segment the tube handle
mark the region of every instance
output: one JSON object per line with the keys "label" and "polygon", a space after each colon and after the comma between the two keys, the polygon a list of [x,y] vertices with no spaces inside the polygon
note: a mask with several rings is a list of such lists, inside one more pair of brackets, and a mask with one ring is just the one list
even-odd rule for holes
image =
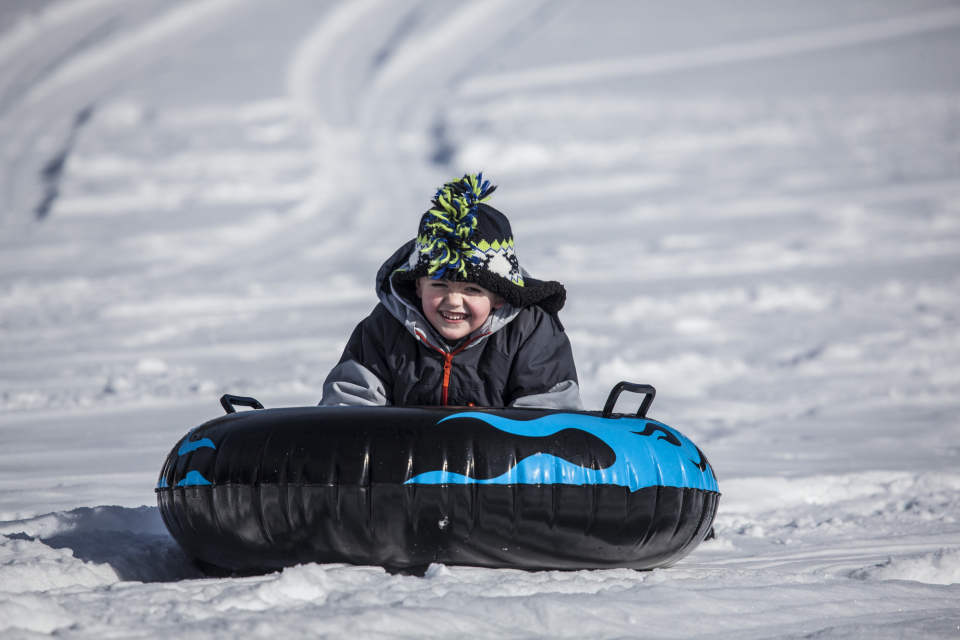
{"label": "tube handle", "polygon": [[631,392],[644,394],[645,396],[637,412],[636,417],[644,419],[656,395],[656,391],[653,386],[645,384],[638,384],[622,381],[614,386],[609,395],[603,410],[602,418],[611,418],[614,407],[621,392],[625,390]]}
{"label": "tube handle", "polygon": [[246,406],[255,409],[264,409],[264,406],[258,401],[251,397],[245,397],[228,394],[224,394],[219,401],[227,414],[231,414],[237,412],[233,405]]}

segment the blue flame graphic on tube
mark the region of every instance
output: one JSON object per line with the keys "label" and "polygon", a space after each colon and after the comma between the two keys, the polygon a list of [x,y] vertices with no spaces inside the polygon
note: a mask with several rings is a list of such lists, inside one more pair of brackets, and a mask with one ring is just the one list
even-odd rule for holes
{"label": "blue flame graphic on tube", "polygon": [[[178,450],[178,456],[182,456],[201,448],[209,448],[216,449],[215,445],[209,438],[205,438],[195,441],[191,441],[190,438],[196,430],[200,428],[199,426],[193,429],[187,434]],[[198,471],[189,471],[184,479],[177,483],[176,486],[185,486],[212,485],[212,483],[204,478]],[[158,489],[171,487],[163,476],[157,484]]]}
{"label": "blue flame graphic on tube", "polygon": [[190,438],[195,431],[200,427],[198,426],[189,432],[185,437],[178,451],[178,456],[181,456],[189,452],[205,447],[216,449],[216,447],[209,438],[203,438],[197,441],[190,441]]}
{"label": "blue flame graphic on tube", "polygon": [[189,471],[184,479],[177,483],[177,486],[189,486],[208,485],[212,485],[212,483],[204,478],[198,471]]}
{"label": "blue flame graphic on tube", "polygon": [[[564,429],[578,429],[594,435],[610,446],[617,455],[616,463],[606,468],[598,470],[582,467],[550,454],[541,453],[523,459],[504,474],[491,479],[477,479],[449,471],[433,471],[420,474],[408,480],[406,484],[553,484],[586,485],[599,484],[625,486],[633,490],[654,486],[663,486],[718,491],[716,479],[695,445],[683,435],[662,423],[647,419],[639,420],[630,418],[610,419],[574,414],[554,414],[528,421],[515,421],[500,416],[477,412],[466,412],[449,416],[439,423],[455,418],[475,418],[507,433],[531,437],[549,436]],[[650,435],[641,435],[639,429],[648,425],[656,426]],[[672,444],[664,433],[672,434],[681,445]]]}

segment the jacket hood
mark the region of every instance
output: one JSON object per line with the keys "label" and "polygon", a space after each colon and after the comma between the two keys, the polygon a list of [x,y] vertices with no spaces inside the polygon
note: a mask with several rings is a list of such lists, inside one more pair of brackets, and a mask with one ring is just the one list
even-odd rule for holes
{"label": "jacket hood", "polygon": [[[427,337],[432,345],[447,351],[452,349],[445,340],[424,317],[417,299],[412,299],[402,291],[397,291],[392,275],[399,269],[405,271],[409,268],[408,262],[416,244],[415,238],[401,246],[380,268],[376,277],[376,292],[381,304],[419,341],[421,335]],[[482,326],[464,339],[470,339],[483,336],[468,345],[466,349],[472,349],[492,334],[506,326],[517,317],[521,310],[507,302],[499,309],[494,309]]]}

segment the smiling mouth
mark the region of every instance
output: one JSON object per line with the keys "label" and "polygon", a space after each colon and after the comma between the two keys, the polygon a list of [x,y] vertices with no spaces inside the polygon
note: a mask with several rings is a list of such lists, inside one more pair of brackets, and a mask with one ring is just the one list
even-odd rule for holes
{"label": "smiling mouth", "polygon": [[444,311],[438,311],[438,314],[444,319],[450,322],[459,322],[467,319],[468,314],[462,313],[456,313]]}

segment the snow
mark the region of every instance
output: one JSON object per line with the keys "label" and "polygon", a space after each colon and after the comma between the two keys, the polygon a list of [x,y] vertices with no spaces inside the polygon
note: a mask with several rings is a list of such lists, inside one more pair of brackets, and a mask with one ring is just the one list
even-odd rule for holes
{"label": "snow", "polygon": [[[0,436],[0,633],[4,638],[67,637],[472,637],[843,638],[955,637],[960,631],[960,135],[960,14],[953,2],[706,2],[395,2],[74,0],[4,3],[0,10]],[[651,414],[692,438],[715,466],[723,495],[712,538],[674,567],[644,573],[627,570],[531,573],[433,565],[424,577],[394,576],[372,567],[308,565],[261,577],[205,578],[165,531],[152,493],[162,461],[180,435],[222,412],[216,400],[223,392],[254,396],[269,407],[313,404],[354,325],[376,304],[371,282],[381,261],[410,236],[437,183],[480,168],[499,185],[494,204],[512,218],[520,261],[534,275],[563,281],[570,294],[562,318],[574,346],[585,404],[599,409],[613,383],[626,379],[658,387]]]}

